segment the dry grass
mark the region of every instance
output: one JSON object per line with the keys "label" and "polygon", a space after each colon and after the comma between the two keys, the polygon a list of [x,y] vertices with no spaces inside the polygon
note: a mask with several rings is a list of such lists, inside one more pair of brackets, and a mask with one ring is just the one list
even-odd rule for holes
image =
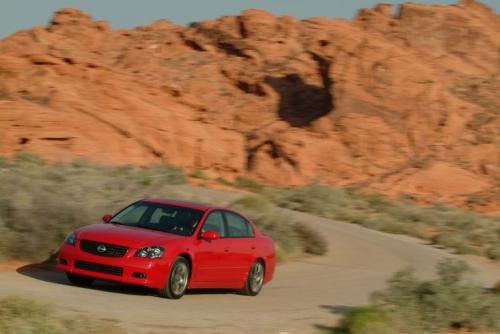
{"label": "dry grass", "polygon": [[[83,161],[77,161],[65,164],[47,165],[38,157],[28,154],[23,154],[11,161],[0,159],[0,245],[0,257],[16,259],[40,261],[45,259],[55,252],[67,233],[80,226],[100,222],[100,217],[107,212],[115,212],[136,199],[154,195],[162,197],[178,197],[169,185],[183,183],[186,178],[179,169],[169,166],[154,166],[148,169],[141,169],[129,166],[115,167],[100,166]],[[21,251],[19,245],[23,246]]]}
{"label": "dry grass", "polygon": [[68,318],[56,317],[51,306],[46,304],[39,303],[33,300],[15,297],[0,299],[0,333],[5,334],[64,334],[68,333],[77,334],[96,334],[100,333],[119,334],[127,333],[125,331],[113,324],[102,321],[84,317],[74,317]]}
{"label": "dry grass", "polygon": [[369,228],[391,233],[409,235],[428,240],[436,244],[452,249],[461,254],[468,253],[482,255],[494,260],[500,260],[500,217],[484,215],[465,210],[437,205],[426,207],[418,206],[410,200],[390,200],[379,194],[367,194],[354,190],[339,188],[332,188],[319,185],[312,185],[305,187],[297,188],[265,189],[262,193],[279,206],[328,218],[341,220],[361,225]]}
{"label": "dry grass", "polygon": [[[173,185],[184,183],[186,179],[181,169],[171,166],[155,166],[145,169],[129,166],[113,167],[101,166],[84,161],[53,165],[48,165],[39,157],[29,154],[21,154],[13,160],[0,158],[0,243],[0,259],[42,261],[54,254],[67,233],[78,227],[99,222],[104,213],[113,213],[135,200],[146,197],[176,198],[215,203],[213,198],[201,198],[186,191],[175,190]],[[326,250],[326,243],[318,234],[279,212],[269,200],[260,196],[247,196],[232,204],[236,208],[241,208],[265,233],[269,233],[277,243],[279,259],[283,260],[291,253],[302,250],[312,254],[323,254]],[[253,183],[245,179],[239,179],[240,184],[252,187]],[[23,245],[21,252],[18,245]]]}
{"label": "dry grass", "polygon": [[388,280],[386,289],[374,293],[372,297],[372,305],[355,309],[344,316],[334,333],[366,334],[371,333],[448,333],[452,329],[459,329],[469,332],[486,332],[497,333],[500,329],[500,296],[489,292],[485,292],[483,288],[477,285],[468,277],[472,270],[461,260],[447,259],[438,264],[437,269],[438,278],[433,280],[421,280],[415,276],[414,271],[410,268],[398,272]]}

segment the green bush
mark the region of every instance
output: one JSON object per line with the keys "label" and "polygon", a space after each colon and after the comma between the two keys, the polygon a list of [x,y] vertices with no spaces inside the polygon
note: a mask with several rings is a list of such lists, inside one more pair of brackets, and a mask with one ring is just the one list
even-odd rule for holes
{"label": "green bush", "polygon": [[360,307],[348,312],[341,320],[339,329],[346,334],[391,334],[395,333],[391,320],[385,312],[378,308],[371,306],[373,307]]}
{"label": "green bush", "polygon": [[79,334],[96,334],[100,333],[121,334],[126,332],[114,325],[100,321],[83,317],[61,318],[54,316],[51,305],[45,305],[29,299],[14,297],[9,297],[0,300],[0,333],[7,334],[64,334],[68,333]]}
{"label": "green bush", "polygon": [[388,281],[388,287],[384,290],[373,294],[372,298],[374,305],[387,313],[398,331],[402,333],[446,333],[452,326],[472,331],[500,331],[500,297],[491,293],[487,293],[479,286],[471,282],[466,276],[472,271],[463,260],[447,259],[437,265],[438,278],[434,280],[419,280],[410,268],[397,273]]}

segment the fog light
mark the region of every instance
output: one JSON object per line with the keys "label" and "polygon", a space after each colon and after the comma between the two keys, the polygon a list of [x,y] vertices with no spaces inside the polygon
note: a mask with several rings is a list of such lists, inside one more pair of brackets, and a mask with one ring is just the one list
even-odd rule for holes
{"label": "fog light", "polygon": [[136,278],[145,279],[147,277],[146,273],[136,272],[135,272],[131,275]]}
{"label": "fog light", "polygon": [[67,265],[68,261],[63,258],[59,258],[58,260],[59,264],[66,265]]}

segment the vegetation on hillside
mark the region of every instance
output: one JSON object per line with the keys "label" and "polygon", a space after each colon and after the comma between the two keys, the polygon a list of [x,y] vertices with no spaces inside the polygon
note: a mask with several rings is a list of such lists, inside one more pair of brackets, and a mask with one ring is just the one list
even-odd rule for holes
{"label": "vegetation on hillside", "polygon": [[488,257],[493,260],[500,260],[500,216],[483,215],[462,209],[448,207],[438,204],[431,206],[420,206],[408,199],[392,200],[375,193],[365,193],[358,190],[342,188],[336,188],[315,184],[306,187],[288,188],[257,188],[253,184],[252,189],[259,189],[260,193],[278,206],[332,219],[336,219],[361,225],[365,227],[390,233],[410,235],[427,240],[431,243],[452,249],[459,254],[476,254]]}
{"label": "vegetation on hillside", "polygon": [[451,329],[478,332],[500,332],[500,295],[485,290],[467,277],[471,270],[462,260],[446,259],[437,265],[437,279],[431,280],[420,280],[410,267],[395,274],[388,281],[386,289],[376,292],[372,295],[372,304],[367,307],[361,307],[353,309],[345,314],[338,327],[333,332],[337,334],[385,334],[408,333],[448,333]]}
{"label": "vegetation on hillside", "polygon": [[[97,165],[84,160],[49,165],[35,155],[23,153],[10,160],[0,157],[0,258],[31,260],[44,260],[55,252],[67,233],[77,227],[100,221],[102,213],[113,212],[136,199],[150,196],[192,199],[213,202],[211,198],[203,198],[174,190],[172,185],[185,183],[187,179],[182,170],[174,166],[159,165],[142,168],[130,166],[107,166]],[[425,239],[431,243],[452,249],[461,254],[468,253],[483,255],[495,260],[500,260],[500,217],[483,215],[464,210],[437,205],[425,207],[419,206],[407,199],[390,200],[378,194],[367,194],[358,190],[328,187],[316,184],[304,187],[290,188],[274,188],[266,187],[251,179],[240,177],[231,185],[253,192],[254,195],[244,196],[232,204],[234,208],[243,211],[266,233],[270,234],[276,240],[281,260],[290,252],[301,251],[313,254],[324,254],[328,249],[324,239],[305,222],[296,221],[277,207],[300,211],[328,218],[342,220],[385,232],[405,234]],[[195,176],[205,175],[202,171]]]}
{"label": "vegetation on hillside", "polygon": [[[187,179],[182,170],[176,167],[160,165],[141,168],[130,166],[102,166],[83,160],[50,165],[35,155],[24,153],[12,160],[0,159],[0,258],[37,261],[45,260],[57,251],[60,244],[68,233],[78,227],[99,222],[103,214],[115,212],[131,202],[146,197],[179,198],[214,203],[213,199],[191,195],[188,190],[180,192],[171,186],[184,183]],[[319,235],[300,226],[276,210],[268,200],[269,208],[265,210],[259,203],[252,204],[253,198],[244,198],[234,204],[247,209],[250,215],[264,232],[272,234],[277,243],[280,259],[284,259],[288,253],[303,250],[309,253],[317,254],[326,251],[326,245]],[[306,245],[314,243],[314,247]]]}

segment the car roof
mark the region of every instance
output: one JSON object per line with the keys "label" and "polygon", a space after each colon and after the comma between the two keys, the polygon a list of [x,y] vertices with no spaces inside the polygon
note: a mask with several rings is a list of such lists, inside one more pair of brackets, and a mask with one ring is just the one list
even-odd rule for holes
{"label": "car roof", "polygon": [[140,201],[151,203],[159,204],[176,206],[181,207],[204,211],[215,209],[225,209],[225,208],[218,206],[206,203],[202,203],[189,201],[175,200],[171,199],[151,198],[145,198],[147,199],[143,199]]}

